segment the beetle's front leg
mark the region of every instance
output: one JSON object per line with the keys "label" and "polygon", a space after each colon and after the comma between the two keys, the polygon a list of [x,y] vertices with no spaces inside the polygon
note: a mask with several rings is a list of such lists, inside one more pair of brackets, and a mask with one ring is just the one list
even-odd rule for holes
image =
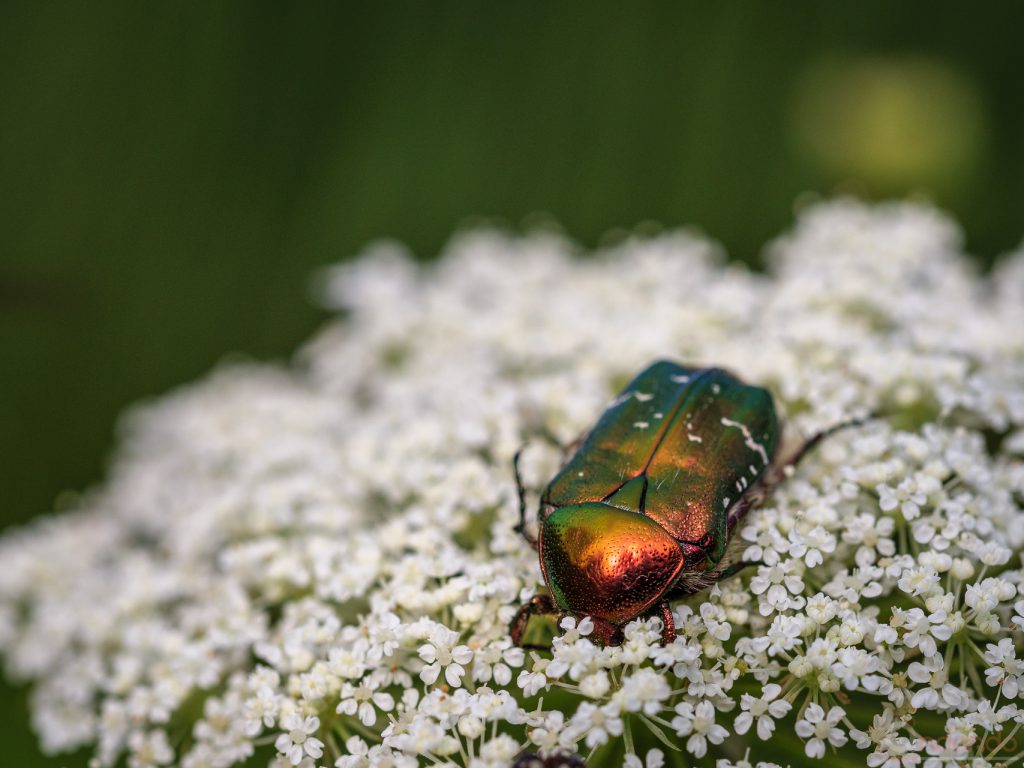
{"label": "beetle's front leg", "polygon": [[658,612],[663,624],[662,637],[661,641],[663,646],[671,644],[676,638],[676,633],[672,609],[667,601],[662,601],[657,608]]}
{"label": "beetle's front leg", "polygon": [[[526,446],[524,445],[514,454],[513,461],[513,466],[519,502],[519,522],[515,529],[527,542],[534,550],[538,549],[538,542],[536,538],[530,535],[526,527],[526,515],[527,509],[525,493],[525,489],[520,472],[519,463],[521,455]],[[524,604],[523,608],[527,608]]]}
{"label": "beetle's front leg", "polygon": [[537,615],[560,614],[561,612],[554,604],[550,595],[546,594],[538,594],[522,605],[510,624],[509,631],[513,644],[520,647],[524,647],[522,641],[528,623],[531,616]]}
{"label": "beetle's front leg", "polygon": [[624,638],[622,627],[613,624],[606,619],[593,616],[589,616],[594,626],[593,634],[600,642],[603,646],[618,646],[622,645]]}
{"label": "beetle's front leg", "polygon": [[585,431],[579,435],[571,442],[567,444],[563,443],[560,439],[548,426],[544,425],[537,431],[537,435],[560,451],[562,455],[562,464],[564,465],[576,452],[585,440],[589,433]]}

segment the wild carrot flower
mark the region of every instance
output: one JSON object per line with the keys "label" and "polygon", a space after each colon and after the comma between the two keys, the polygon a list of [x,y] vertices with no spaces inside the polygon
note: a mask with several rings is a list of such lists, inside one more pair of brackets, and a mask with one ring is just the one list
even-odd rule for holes
{"label": "wild carrot flower", "polygon": [[[0,651],[10,677],[31,684],[34,724],[46,752],[91,749],[97,766],[220,768],[246,763],[309,767],[505,766],[529,752],[543,765],[624,765],[659,768],[681,749],[692,766],[800,765],[838,753],[878,766],[1015,765],[1023,756],[1024,474],[1024,250],[982,276],[962,254],[955,226],[930,208],[899,204],[871,207],[843,199],[805,211],[793,230],[768,247],[764,274],[728,265],[714,245],[685,232],[630,239],[581,259],[572,244],[550,233],[517,237],[486,231],[458,235],[435,265],[419,266],[398,246],[384,245],[323,275],[322,297],[339,314],[287,366],[236,364],[128,414],[108,479],[70,510],[0,538]],[[787,449],[853,415],[871,419],[830,436],[733,534],[736,556],[753,563],[739,575],[673,605],[677,639],[662,646],[660,618],[642,617],[626,626],[621,647],[601,647],[586,616],[532,622],[543,649],[512,647],[507,627],[519,604],[544,587],[536,553],[513,531],[519,513],[510,460],[520,445],[531,510],[563,458],[540,434],[569,445],[592,422],[626,379],[658,357],[726,369],[773,391]]]}

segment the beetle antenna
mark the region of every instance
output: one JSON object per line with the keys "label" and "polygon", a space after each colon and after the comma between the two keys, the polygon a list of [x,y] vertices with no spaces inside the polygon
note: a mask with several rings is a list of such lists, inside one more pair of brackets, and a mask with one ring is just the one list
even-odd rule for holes
{"label": "beetle antenna", "polygon": [[522,452],[526,449],[525,444],[517,450],[513,458],[513,466],[519,502],[519,522],[515,527],[516,532],[520,534],[533,548],[537,548],[537,541],[529,535],[526,529],[526,515],[527,509],[525,493],[525,487],[522,480],[519,463]]}

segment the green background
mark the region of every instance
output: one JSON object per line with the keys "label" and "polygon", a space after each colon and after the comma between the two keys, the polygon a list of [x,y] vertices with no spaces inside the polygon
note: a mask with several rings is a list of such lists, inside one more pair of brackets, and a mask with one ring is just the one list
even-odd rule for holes
{"label": "green background", "polygon": [[[58,494],[99,482],[113,442],[116,416],[127,404],[200,376],[227,353],[282,360],[324,320],[309,300],[309,276],[321,265],[350,257],[369,241],[385,235],[406,241],[421,258],[435,255],[452,231],[482,216],[518,228],[536,212],[547,213],[586,246],[597,244],[608,231],[652,220],[666,226],[696,225],[725,244],[733,257],[757,264],[761,244],[791,224],[797,199],[846,191],[869,197],[924,195],[951,211],[965,227],[968,245],[985,267],[1024,235],[1024,97],[1018,4],[952,5],[933,2],[799,3],[451,3],[447,4],[119,3],[24,3],[0,6],[0,529],[53,509]],[[0,739],[3,765],[66,765],[67,758],[41,759],[28,732],[23,690],[0,689]]]}

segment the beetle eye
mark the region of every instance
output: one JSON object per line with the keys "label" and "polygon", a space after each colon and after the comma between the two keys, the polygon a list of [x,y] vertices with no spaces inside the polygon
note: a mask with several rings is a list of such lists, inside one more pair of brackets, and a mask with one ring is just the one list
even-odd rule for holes
{"label": "beetle eye", "polygon": [[585,503],[559,508],[544,521],[541,539],[541,558],[545,577],[555,599],[562,608],[579,615],[592,615],[620,623],[635,617],[644,611],[669,589],[682,567],[684,559],[680,546],[661,526],[646,516],[600,503]]}

